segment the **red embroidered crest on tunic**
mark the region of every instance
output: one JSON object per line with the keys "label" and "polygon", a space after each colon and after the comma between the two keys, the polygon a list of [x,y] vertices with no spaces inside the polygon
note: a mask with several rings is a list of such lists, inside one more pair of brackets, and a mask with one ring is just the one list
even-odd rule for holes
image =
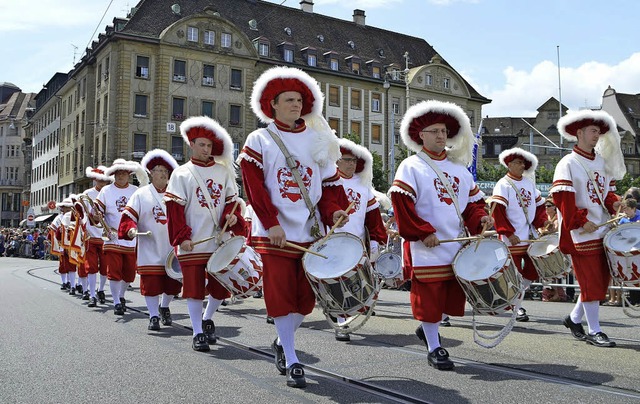
{"label": "red embroidered crest on tunic", "polygon": [[[282,198],[287,198],[294,202],[299,201],[302,197],[299,187],[291,171],[288,167],[280,167],[277,172],[277,176],[279,191]],[[296,160],[296,168],[300,175],[303,184],[308,191],[311,184],[311,180],[313,172],[311,168],[305,166]]]}
{"label": "red embroidered crest on tunic", "polygon": [[[445,203],[450,206],[453,202],[453,201],[446,188],[437,176],[434,180],[434,186],[436,190],[438,197],[440,201]],[[459,195],[460,178],[454,176],[453,179],[446,173],[443,173],[444,175],[449,181],[456,197]]]}
{"label": "red embroidered crest on tunic", "polygon": [[[594,203],[600,203],[599,200],[598,195],[591,180],[587,180],[587,190],[590,200]],[[594,178],[598,186],[598,189],[601,195],[604,195],[605,181],[604,177],[599,174],[598,172],[594,172]]]}
{"label": "red embroidered crest on tunic", "polygon": [[118,211],[118,212],[122,212],[126,206],[126,205],[128,201],[127,197],[123,196],[121,196],[116,200],[115,204]]}
{"label": "red embroidered crest on tunic", "polygon": [[357,192],[350,188],[347,188],[346,191],[347,196],[349,201],[349,203],[355,202],[353,207],[347,214],[351,215],[352,214],[356,212],[359,208],[361,203],[361,194]]}
{"label": "red embroidered crest on tunic", "polygon": [[167,223],[167,219],[166,216],[161,207],[155,205],[152,209],[153,216],[155,221],[158,223],[163,224],[163,225]]}
{"label": "red embroidered crest on tunic", "polygon": [[[210,197],[212,199],[213,207],[214,208],[220,205],[220,200],[222,196],[222,190],[223,188],[221,184],[214,183],[212,179],[208,179],[206,182],[207,189]],[[199,203],[201,207],[207,207],[206,199],[200,187],[197,187],[196,191],[196,195]]]}

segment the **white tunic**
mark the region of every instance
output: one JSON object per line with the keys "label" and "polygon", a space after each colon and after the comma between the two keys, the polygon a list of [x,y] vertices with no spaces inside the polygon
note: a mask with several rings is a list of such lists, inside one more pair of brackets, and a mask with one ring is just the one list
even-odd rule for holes
{"label": "white tunic", "polygon": [[356,173],[350,178],[342,177],[343,187],[350,204],[355,201],[355,204],[351,211],[347,212],[349,215],[349,222],[342,227],[335,230],[336,233],[343,232],[347,232],[358,236],[365,243],[365,222],[366,214],[371,211],[379,208],[379,204],[376,199],[371,186],[362,183],[360,176]]}
{"label": "white tunic", "polygon": [[[95,200],[96,208],[104,214],[106,224],[113,229],[117,233],[122,213],[130,198],[138,188],[130,184],[123,188],[118,187],[115,183],[106,186],[102,188]],[[136,240],[127,240],[117,239],[117,235],[114,240],[104,241],[104,249],[105,253],[109,251],[115,251],[123,253],[134,253],[136,245]]]}
{"label": "white tunic", "polygon": [[[88,215],[92,212],[88,212],[85,215],[84,222],[86,230],[90,237],[89,241],[92,242],[103,243],[101,238],[103,233],[101,228],[95,227],[97,226],[92,225],[88,219]],[[95,201],[99,193],[99,191],[94,187],[83,192],[83,194],[88,196],[90,198],[95,202]],[[91,208],[88,205],[87,208]]]}
{"label": "white tunic", "polygon": [[[530,239],[534,235],[530,231],[529,223],[533,224],[536,214],[537,206],[544,204],[540,191],[535,186],[531,180],[524,176],[519,180],[507,175],[499,180],[494,187],[492,200],[506,207],[506,215],[508,220],[515,230],[514,234],[522,240]],[[518,191],[525,206],[521,206],[520,201],[513,186],[510,184],[509,180],[514,184]],[[501,240],[510,246],[511,244],[505,235],[500,235]],[[517,245],[526,245],[529,243],[521,243]],[[527,212],[525,217],[525,207]]]}

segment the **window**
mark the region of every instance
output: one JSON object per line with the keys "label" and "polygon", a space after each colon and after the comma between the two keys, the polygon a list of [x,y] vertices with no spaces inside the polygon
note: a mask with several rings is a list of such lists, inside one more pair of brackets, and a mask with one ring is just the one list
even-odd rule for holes
{"label": "window", "polygon": [[232,46],[232,34],[228,33],[222,33],[221,38],[221,46],[224,48],[231,48]]}
{"label": "window", "polygon": [[339,63],[337,58],[331,58],[330,61],[329,66],[330,64],[330,69],[336,71],[339,69]]}
{"label": "window", "polygon": [[430,74],[426,74],[425,79],[426,85],[431,86],[433,85],[433,76]]}
{"label": "window", "polygon": [[186,61],[176,59],[174,62],[173,81],[184,82],[186,81]]}
{"label": "window", "polygon": [[235,105],[231,104],[230,106],[229,117],[229,125],[232,126],[241,126],[241,106],[239,105]]}
{"label": "window", "polygon": [[149,96],[136,94],[135,97],[135,103],[134,116],[137,117],[146,117],[147,115],[147,111],[148,97]]}
{"label": "window", "polygon": [[547,113],[547,118],[550,119],[558,119],[558,111],[551,111]]}
{"label": "window", "polygon": [[307,55],[307,64],[310,66],[316,66],[317,64],[317,58],[315,54],[311,54]]}
{"label": "window", "polygon": [[443,81],[443,86],[445,89],[449,89],[450,87],[450,79],[448,78],[444,78]]}
{"label": "window", "polygon": [[183,98],[173,97],[172,104],[172,118],[175,120],[181,120],[185,119],[185,109],[184,111],[185,103],[185,99]]}
{"label": "window", "polygon": [[236,90],[241,90],[242,88],[242,71],[238,69],[231,69],[231,79],[230,88]]}
{"label": "window", "polygon": [[202,85],[207,86],[215,86],[215,66],[206,64],[204,64],[203,67],[203,72]]}
{"label": "window", "polygon": [[329,89],[329,105],[332,106],[340,106],[340,91],[339,87],[334,86],[330,86]]}
{"label": "window", "polygon": [[[104,96],[103,115],[103,124],[107,125],[108,107],[108,95],[106,95]],[[98,112],[99,114],[99,111]]]}
{"label": "window", "polygon": [[109,77],[110,59],[109,57],[106,57],[104,64],[104,80],[107,81]]}
{"label": "window", "polygon": [[353,73],[358,74],[360,74],[360,63],[356,62],[352,62],[351,68]]}
{"label": "window", "polygon": [[371,129],[371,143],[376,144],[381,144],[382,142],[382,129],[381,125],[376,124],[372,124]]}
{"label": "window", "polygon": [[381,94],[377,93],[372,93],[371,98],[371,111],[374,112],[381,112]]}
{"label": "window", "polygon": [[181,136],[172,136],[171,139],[171,153],[174,158],[178,161],[182,161],[184,159],[183,152],[184,145],[184,141]]}
{"label": "window", "polygon": [[373,67],[372,68],[372,77],[375,78],[380,78],[381,76],[381,71],[380,67],[376,66],[375,66]]}
{"label": "window", "polygon": [[361,109],[361,90],[352,89],[351,92],[351,109]]}
{"label": "window", "polygon": [[137,56],[136,69],[135,77],[142,78],[146,79],[149,78],[149,58],[144,56]]}
{"label": "window", "polygon": [[355,135],[361,135],[361,123],[358,121],[351,121],[351,123],[350,134]]}
{"label": "window", "polygon": [[187,28],[187,41],[194,42],[198,42],[199,38],[198,28],[189,26]]}
{"label": "window", "polygon": [[294,55],[293,50],[289,49],[284,49],[284,53],[283,58],[285,62],[292,63],[294,58]]}
{"label": "window", "polygon": [[260,42],[258,44],[258,52],[260,56],[268,57],[270,52],[270,48],[268,43]]}
{"label": "window", "polygon": [[328,121],[328,123],[331,129],[335,131],[336,135],[340,136],[340,120],[337,118],[329,118]]}
{"label": "window", "polygon": [[236,142],[233,143],[234,148],[233,155],[234,161],[238,158],[240,151],[240,143]]}
{"label": "window", "polygon": [[400,103],[398,98],[393,98],[392,105],[392,112],[395,114],[400,114]]}
{"label": "window", "polygon": [[147,135],[139,133],[134,133],[133,156],[133,158],[137,159],[141,159],[145,154],[147,150]]}
{"label": "window", "polygon": [[215,32],[213,31],[205,30],[203,40],[204,44],[209,45],[215,45]]}
{"label": "window", "polygon": [[214,105],[215,105],[213,101],[202,101],[202,110],[201,112],[203,116],[207,116],[211,118],[214,118]]}
{"label": "window", "polygon": [[502,151],[502,145],[498,143],[496,144],[494,144],[494,155],[499,155]]}

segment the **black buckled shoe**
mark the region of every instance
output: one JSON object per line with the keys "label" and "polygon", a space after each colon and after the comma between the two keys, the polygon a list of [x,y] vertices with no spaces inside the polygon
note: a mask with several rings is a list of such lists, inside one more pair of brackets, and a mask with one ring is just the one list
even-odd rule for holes
{"label": "black buckled shoe", "polygon": [[348,342],[350,341],[350,334],[347,333],[341,330],[337,330],[336,328],[335,333],[335,338],[337,341]]}
{"label": "black buckled shoe", "polygon": [[166,326],[170,326],[172,324],[172,320],[171,313],[169,307],[163,308],[165,307],[159,307],[159,311],[161,316],[160,320],[162,324]]}
{"label": "black buckled shoe", "polygon": [[285,375],[287,372],[286,364],[286,360],[284,350],[282,346],[277,344],[277,337],[272,344],[272,349],[275,355],[275,365],[277,369],[281,375]]}
{"label": "black buckled shoe", "polygon": [[158,331],[161,329],[160,324],[160,318],[157,316],[152,316],[154,317],[150,317],[148,328],[148,330],[157,331]]}
{"label": "black buckled shoe", "polygon": [[82,300],[88,300],[86,301],[90,300],[90,296],[88,291],[85,291],[82,296]]}
{"label": "black buckled shoe", "polygon": [[119,303],[115,305],[114,310],[114,314],[117,315],[124,315],[125,311],[123,309],[122,305]]}
{"label": "black buckled shoe", "polygon": [[203,320],[202,325],[203,331],[207,339],[208,344],[211,345],[216,344],[217,340],[217,338],[215,334],[215,325],[213,321],[214,320]]}
{"label": "black buckled shoe", "polygon": [[[422,340],[427,348],[428,351],[429,349],[429,348],[427,340],[423,329],[421,325],[419,325],[415,331],[416,336],[421,340]],[[440,333],[439,335],[438,333],[439,343],[441,343],[442,342]]]}
{"label": "black buckled shoe", "polygon": [[97,293],[97,297],[100,304],[104,304],[106,303],[106,299],[105,292],[103,291],[98,291]]}
{"label": "black buckled shoe", "polygon": [[263,298],[263,293],[261,289],[257,291],[256,291],[253,296],[255,298]]}
{"label": "black buckled shoe", "polygon": [[586,335],[586,342],[589,344],[600,347],[615,347],[616,343],[610,340],[606,334],[602,332],[599,332],[593,335],[590,334]]}
{"label": "black buckled shoe", "polygon": [[445,318],[441,320],[440,325],[444,327],[450,327],[451,325],[449,316],[446,316]]}
{"label": "black buckled shoe", "polygon": [[581,323],[573,323],[569,315],[567,315],[563,320],[563,324],[566,328],[570,329],[572,336],[576,339],[581,341],[585,341],[587,337],[584,329]]}
{"label": "black buckled shoe", "polygon": [[67,284],[68,283],[62,283],[60,287],[60,290],[65,291],[68,289]]}
{"label": "black buckled shoe", "polygon": [[269,324],[273,324],[271,325],[275,324],[274,319],[273,317],[269,316],[267,316],[266,321]]}
{"label": "black buckled shoe", "polygon": [[121,297],[120,296],[119,300],[123,310],[125,313],[127,310],[126,302],[125,298]]}
{"label": "black buckled shoe", "polygon": [[96,307],[97,305],[97,299],[94,297],[89,299],[88,307]]}
{"label": "black buckled shoe", "polygon": [[437,347],[433,352],[428,353],[428,364],[436,369],[441,370],[450,370],[454,368],[454,363],[449,359],[449,355],[446,349],[441,347]]}
{"label": "black buckled shoe", "polygon": [[514,319],[518,322],[525,322],[529,321],[529,316],[528,316],[526,311],[524,308],[520,307],[517,312],[516,319]]}
{"label": "black buckled shoe", "polygon": [[68,294],[74,296],[76,295],[76,291],[75,287],[70,287],[69,290]]}
{"label": "black buckled shoe", "polygon": [[195,336],[194,336],[192,344],[192,349],[199,352],[207,352],[211,350],[207,341],[207,337],[204,333],[200,333]]}
{"label": "black buckled shoe", "polygon": [[305,377],[304,372],[303,366],[299,363],[295,363],[290,367],[286,369],[287,379],[287,386],[295,388],[303,388],[307,385]]}
{"label": "black buckled shoe", "polygon": [[83,294],[83,288],[81,284],[77,284],[75,288],[77,293],[81,295]]}

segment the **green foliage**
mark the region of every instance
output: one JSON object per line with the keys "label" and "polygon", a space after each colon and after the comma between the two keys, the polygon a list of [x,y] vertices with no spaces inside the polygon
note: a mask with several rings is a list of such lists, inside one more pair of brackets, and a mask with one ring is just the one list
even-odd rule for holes
{"label": "green foliage", "polygon": [[477,171],[477,175],[478,181],[492,181],[497,182],[501,178],[507,173],[507,169],[499,164],[495,165],[483,160],[481,165]]}
{"label": "green foliage", "polygon": [[623,179],[616,181],[616,194],[623,195],[629,188],[634,187],[640,187],[640,177],[633,177],[627,172],[623,178]]}

